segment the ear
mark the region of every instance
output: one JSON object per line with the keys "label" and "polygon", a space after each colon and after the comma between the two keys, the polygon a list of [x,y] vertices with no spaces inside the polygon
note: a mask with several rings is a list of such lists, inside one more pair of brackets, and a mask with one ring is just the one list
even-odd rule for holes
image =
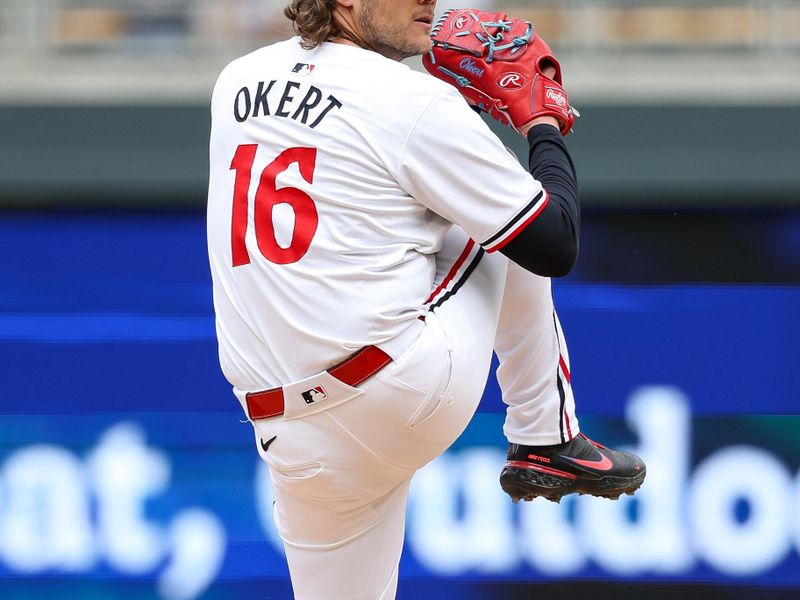
{"label": "ear", "polygon": [[356,0],[335,0],[335,4],[339,6],[348,8],[352,8],[356,2]]}

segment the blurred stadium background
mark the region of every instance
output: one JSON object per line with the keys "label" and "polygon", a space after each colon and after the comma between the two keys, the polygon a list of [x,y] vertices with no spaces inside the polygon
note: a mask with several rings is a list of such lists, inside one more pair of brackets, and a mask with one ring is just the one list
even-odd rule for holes
{"label": "blurred stadium background", "polygon": [[[520,599],[590,594],[596,598],[800,598],[800,200],[800,2],[795,0],[503,0],[475,0],[471,6],[494,7],[532,19],[561,58],[571,98],[583,114],[569,142],[580,170],[584,208],[582,255],[576,272],[556,284],[556,299],[569,341],[584,431],[606,442],[634,447],[648,459],[649,479],[636,499],[612,503],[574,497],[558,505],[540,501],[513,508],[495,482],[503,456],[502,405],[492,381],[474,422],[450,452],[420,473],[413,488],[399,598]],[[209,95],[216,76],[227,60],[289,34],[278,0],[0,0],[0,252],[0,529],[0,599],[290,598],[286,568],[272,526],[269,481],[217,365],[204,227]],[[496,128],[509,145],[524,152],[522,141]]]}

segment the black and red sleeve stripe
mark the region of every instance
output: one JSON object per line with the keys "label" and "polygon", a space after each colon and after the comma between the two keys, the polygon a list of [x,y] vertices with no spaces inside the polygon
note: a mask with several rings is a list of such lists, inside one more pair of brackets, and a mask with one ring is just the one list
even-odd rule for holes
{"label": "black and red sleeve stripe", "polygon": [[489,252],[500,251],[525,269],[543,276],[564,276],[571,270],[577,258],[579,245],[580,211],[575,168],[562,136],[556,128],[549,125],[537,125],[527,134],[530,148],[529,165],[531,174],[542,184],[543,190],[509,221],[501,230],[480,244]]}

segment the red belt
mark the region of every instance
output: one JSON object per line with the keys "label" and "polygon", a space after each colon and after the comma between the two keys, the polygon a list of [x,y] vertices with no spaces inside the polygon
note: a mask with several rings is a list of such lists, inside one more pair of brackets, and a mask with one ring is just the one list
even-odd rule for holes
{"label": "red belt", "polygon": [[[366,346],[344,361],[326,371],[340,381],[352,387],[357,386],[381,370],[392,361],[391,357],[379,348],[375,346]],[[251,420],[273,417],[284,413],[284,397],[282,387],[263,391],[246,393],[246,400],[248,413]]]}

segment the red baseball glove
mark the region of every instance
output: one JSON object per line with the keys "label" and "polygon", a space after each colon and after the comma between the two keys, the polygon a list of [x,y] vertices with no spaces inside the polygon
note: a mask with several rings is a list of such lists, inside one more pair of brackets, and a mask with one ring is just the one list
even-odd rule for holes
{"label": "red baseball glove", "polygon": [[[469,103],[487,112],[494,118],[518,131],[535,118],[547,115],[557,119],[563,136],[570,132],[578,112],[571,107],[562,84],[561,68],[547,44],[537,35],[531,22],[510,18],[506,14],[468,9],[453,9],[444,13],[432,30],[433,49],[423,59],[423,65],[432,75],[455,86]],[[549,66],[556,68],[552,79],[544,75],[544,70]]]}

